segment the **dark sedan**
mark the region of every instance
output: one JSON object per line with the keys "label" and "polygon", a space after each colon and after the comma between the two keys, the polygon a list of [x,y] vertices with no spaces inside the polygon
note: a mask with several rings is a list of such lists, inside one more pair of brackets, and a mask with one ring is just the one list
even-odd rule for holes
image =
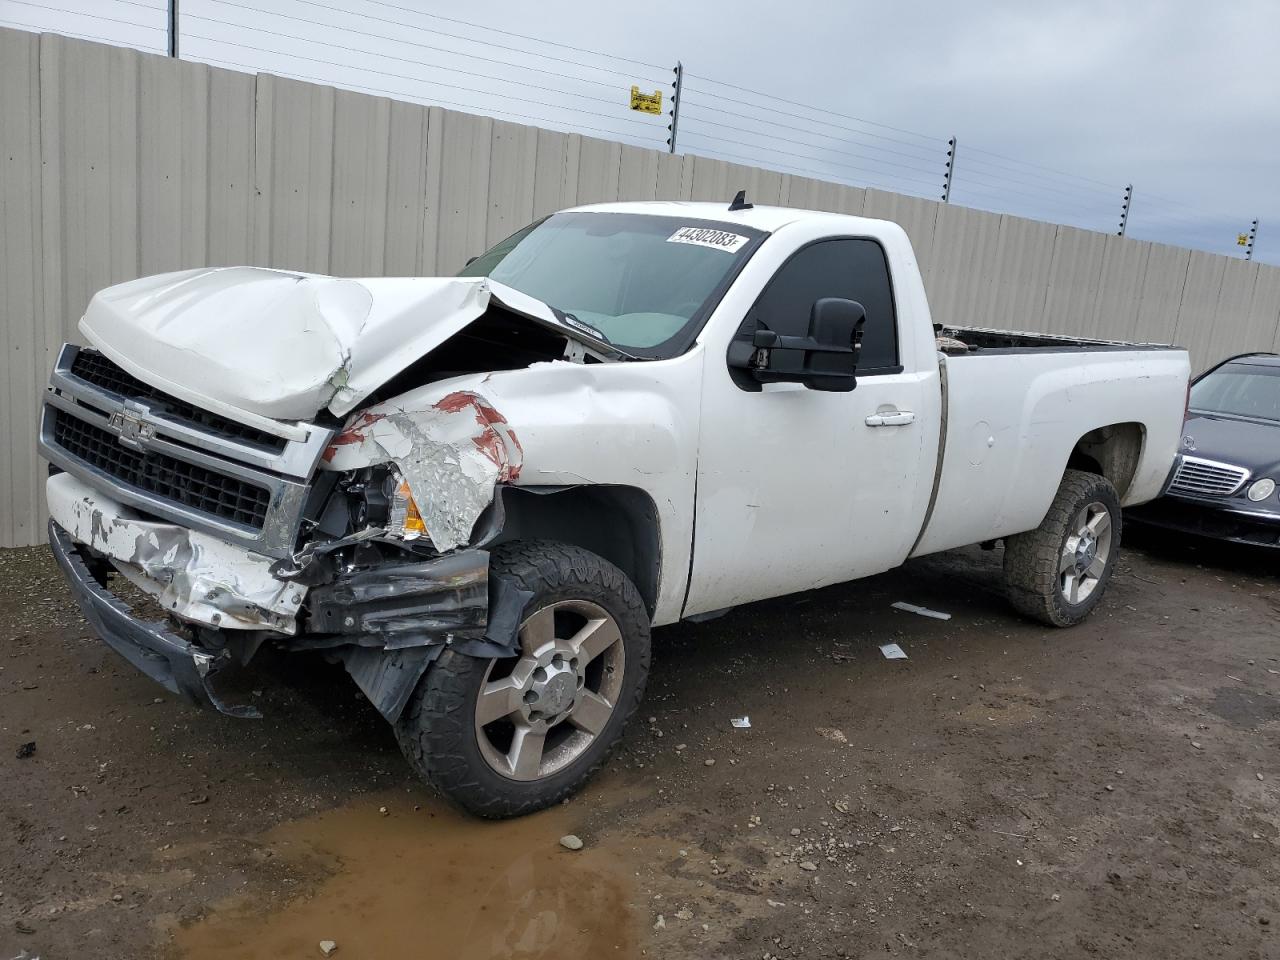
{"label": "dark sedan", "polygon": [[1166,495],[1131,514],[1135,520],[1212,538],[1269,547],[1280,547],[1280,414],[1280,355],[1260,353],[1233,357],[1196,379],[1192,384],[1180,453]]}

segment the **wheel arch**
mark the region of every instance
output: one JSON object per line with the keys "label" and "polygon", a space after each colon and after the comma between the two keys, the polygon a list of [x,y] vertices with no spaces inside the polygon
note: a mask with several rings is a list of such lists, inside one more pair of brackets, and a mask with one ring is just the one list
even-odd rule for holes
{"label": "wheel arch", "polygon": [[1146,429],[1139,422],[1120,422],[1096,428],[1085,434],[1075,444],[1068,458],[1066,468],[1097,474],[1111,482],[1123,502],[1141,463],[1146,441]]}
{"label": "wheel arch", "polygon": [[491,547],[518,540],[552,540],[578,546],[602,557],[620,569],[636,587],[651,618],[655,613],[659,593],[662,563],[659,514],[653,499],[643,489],[622,485],[588,485],[573,487],[501,487],[502,529],[487,546]]}

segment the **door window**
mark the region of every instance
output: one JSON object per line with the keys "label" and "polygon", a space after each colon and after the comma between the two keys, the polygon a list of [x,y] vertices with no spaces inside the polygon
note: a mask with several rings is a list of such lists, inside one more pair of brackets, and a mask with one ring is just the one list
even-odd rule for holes
{"label": "door window", "polygon": [[[762,326],[782,335],[808,337],[812,306],[818,298],[839,297],[860,302],[866,311],[862,345],[857,371],[858,377],[900,372],[895,312],[890,277],[883,249],[876,241],[867,239],[833,239],[814,243],[800,250],[781,267],[754,305],[739,335],[749,341],[755,329]],[[775,368],[783,358],[780,351],[774,358]]]}

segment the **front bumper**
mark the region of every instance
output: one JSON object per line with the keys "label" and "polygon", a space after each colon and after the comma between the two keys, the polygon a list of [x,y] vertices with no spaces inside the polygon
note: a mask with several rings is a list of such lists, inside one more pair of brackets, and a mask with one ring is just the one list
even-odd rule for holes
{"label": "front bumper", "polygon": [[127,604],[114,595],[95,577],[88,564],[85,548],[75,543],[67,532],[51,519],[48,530],[51,549],[84,615],[104,642],[139,670],[173,693],[181,694],[194,702],[213,706],[221,712],[239,718],[256,718],[261,714],[253,706],[229,704],[213,688],[214,675],[230,661],[201,648],[169,631],[165,623],[144,621],[135,616]]}
{"label": "front bumper", "polygon": [[1213,539],[1268,548],[1280,548],[1280,514],[1240,509],[1230,509],[1201,501],[1168,495],[1152,502],[1125,512],[1125,519]]}
{"label": "front bumper", "polygon": [[73,542],[90,546],[96,555],[103,556],[140,589],[154,597],[164,609],[185,622],[226,630],[247,631],[268,630],[287,635],[296,633],[298,612],[307,590],[305,586],[282,582],[271,574],[272,560],[194,529],[148,519],[65,472],[50,477],[46,487],[50,516]]}

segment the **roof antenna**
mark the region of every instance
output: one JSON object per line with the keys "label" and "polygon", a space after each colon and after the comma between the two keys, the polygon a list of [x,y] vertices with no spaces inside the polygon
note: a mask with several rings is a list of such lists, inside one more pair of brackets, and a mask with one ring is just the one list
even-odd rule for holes
{"label": "roof antenna", "polygon": [[744,210],[753,208],[753,204],[746,200],[746,191],[743,189],[738,191],[727,209],[731,211]]}

